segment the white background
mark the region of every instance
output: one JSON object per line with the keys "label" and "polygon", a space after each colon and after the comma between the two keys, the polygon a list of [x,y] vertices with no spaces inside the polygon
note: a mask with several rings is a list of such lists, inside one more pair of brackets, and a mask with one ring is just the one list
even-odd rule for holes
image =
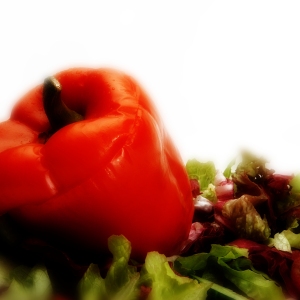
{"label": "white background", "polygon": [[195,157],[204,161],[212,159],[221,170],[243,147],[268,159],[275,170],[282,172],[300,172],[300,115],[299,111],[300,91],[300,0],[264,1],[223,0],[145,1],[98,1],[94,0],[75,1],[57,1],[10,0],[1,2],[0,7],[0,120],[8,119],[12,106],[24,92],[43,81],[44,77],[66,68],[75,66],[114,67],[124,70],[138,79],[152,97],[165,121],[166,126],[171,134],[185,161]]}

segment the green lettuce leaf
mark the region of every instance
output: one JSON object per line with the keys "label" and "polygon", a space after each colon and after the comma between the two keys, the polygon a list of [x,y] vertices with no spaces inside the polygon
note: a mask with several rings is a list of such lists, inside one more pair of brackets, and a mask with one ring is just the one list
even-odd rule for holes
{"label": "green lettuce leaf", "polygon": [[226,178],[230,179],[228,178],[231,178],[232,173],[232,169],[236,163],[236,160],[238,159],[235,158],[231,161],[230,162],[223,172],[223,174]]}
{"label": "green lettuce leaf", "polygon": [[232,290],[218,284],[212,282],[206,279],[195,276],[194,277],[194,278],[203,283],[207,283],[211,284],[211,287],[209,291],[208,292],[208,299],[228,300],[249,300],[249,298],[241,295],[237,293]]}
{"label": "green lettuce leaf", "polygon": [[300,233],[294,233],[293,231],[289,230],[284,230],[282,233],[289,242],[289,243],[292,248],[300,249]]}
{"label": "green lettuce leaf", "polygon": [[212,201],[216,201],[216,195],[214,189],[214,183],[217,172],[214,163],[210,161],[208,162],[200,162],[196,159],[192,159],[192,160],[187,161],[186,168],[189,178],[198,180],[200,187],[201,192],[205,194],[205,197],[203,194],[203,196]]}
{"label": "green lettuce leaf", "polygon": [[277,249],[283,251],[292,252],[292,248],[300,249],[300,233],[295,233],[291,230],[290,229],[280,232],[282,233],[277,233],[275,234],[273,239],[270,239],[269,246],[273,246]]}
{"label": "green lettuce leaf", "polygon": [[134,266],[128,264],[131,251],[131,243],[123,236],[116,236],[114,235],[109,238],[108,244],[109,249],[113,255],[113,261],[105,278],[102,278],[97,265],[92,264],[87,271],[81,281],[79,287],[80,299],[85,300],[97,300],[101,299],[118,300],[131,300],[138,299],[140,290],[138,282],[140,277],[140,274]]}
{"label": "green lettuce leaf", "polygon": [[211,284],[202,283],[200,284],[197,280],[184,277],[175,274],[165,256],[156,252],[148,252],[145,262],[140,273],[136,267],[129,264],[129,260],[131,251],[131,247],[129,241],[123,236],[111,236],[108,242],[109,248],[113,255],[113,261],[105,278],[101,276],[97,265],[92,264],[85,274],[79,285],[80,296],[80,300],[136,300],[140,299],[141,291],[142,286],[149,288],[150,292],[146,300],[172,300],[197,300],[206,299],[207,291]]}
{"label": "green lettuce leaf", "polygon": [[289,210],[298,206],[300,206],[300,173],[299,173],[292,178],[290,182],[291,190],[289,195],[285,201],[278,201],[277,206],[279,213],[283,213],[288,211]]}
{"label": "green lettuce leaf", "polygon": [[[222,289],[218,288],[220,286],[225,286],[233,292],[245,297],[249,297],[258,300],[264,300],[268,299],[281,300],[285,299],[281,288],[265,274],[254,269],[251,262],[248,258],[248,253],[247,249],[238,248],[233,246],[212,245],[212,250],[208,253],[197,254],[187,257],[178,257],[174,264],[176,270],[199,280],[203,279],[215,283],[219,294],[222,293]],[[240,299],[233,297],[234,293],[230,298],[225,289],[224,294],[224,299]],[[214,299],[214,295],[210,298],[210,293],[209,291],[207,300]],[[214,289],[213,285],[211,288]]]}
{"label": "green lettuce leaf", "polygon": [[281,233],[276,233],[274,236],[274,238],[270,239],[269,244],[269,246],[273,246],[274,247],[278,250],[289,252],[291,253],[292,252],[291,247],[291,245],[289,241],[286,237],[284,233],[283,232]]}
{"label": "green lettuce leaf", "polygon": [[182,276],[176,275],[170,266],[168,261],[165,256],[156,252],[151,252],[147,255],[144,267],[145,277],[151,281],[151,291],[148,300],[197,300],[206,299],[208,289],[210,288],[211,284],[203,283],[199,283],[197,280]]}
{"label": "green lettuce leaf", "polygon": [[52,294],[52,289],[50,281],[46,269],[42,266],[37,266],[33,268],[29,268],[24,266],[18,266],[11,272],[10,277],[9,287],[1,296],[1,300],[18,300],[16,299],[28,300],[49,299]]}
{"label": "green lettuce leaf", "polygon": [[274,173],[274,170],[268,169],[265,165],[269,162],[262,157],[258,158],[253,154],[247,151],[245,151],[241,153],[241,156],[240,161],[238,164],[235,171],[235,174],[247,174],[250,178],[265,179],[267,178]]}
{"label": "green lettuce leaf", "polygon": [[207,199],[214,203],[218,201],[216,193],[215,185],[214,185],[210,183],[207,188],[203,191],[202,196]]}

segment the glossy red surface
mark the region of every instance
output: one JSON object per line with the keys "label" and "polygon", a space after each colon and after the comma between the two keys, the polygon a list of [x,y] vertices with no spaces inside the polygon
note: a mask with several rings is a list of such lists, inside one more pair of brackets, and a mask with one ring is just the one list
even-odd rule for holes
{"label": "glossy red surface", "polygon": [[189,232],[193,214],[193,204],[190,184],[181,157],[166,131],[152,102],[138,84],[130,77],[118,71],[107,69],[71,69],[55,75],[62,87],[61,98],[66,105],[84,116],[84,120],[65,126],[50,137],[45,144],[40,143],[39,134],[49,129],[49,123],[43,109],[42,100],[42,86],[38,86],[23,97],[15,107],[9,120],[0,124],[0,214],[8,213],[21,224],[32,232],[37,233],[68,248],[71,246],[100,254],[107,251],[107,238],[113,234],[122,234],[132,243],[133,255],[136,259],[143,259],[148,251],[156,250],[167,255],[177,254],[183,240],[187,238]]}

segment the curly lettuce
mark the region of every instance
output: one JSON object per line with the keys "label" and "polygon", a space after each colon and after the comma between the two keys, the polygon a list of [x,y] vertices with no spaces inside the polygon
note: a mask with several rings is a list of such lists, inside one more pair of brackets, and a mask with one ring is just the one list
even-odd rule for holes
{"label": "curly lettuce", "polygon": [[[190,276],[199,280],[199,281],[212,282],[217,285],[211,287],[211,291],[208,292],[208,300],[215,299],[217,293],[218,299],[228,299],[227,289],[224,290],[220,287],[224,286],[230,288],[231,294],[229,299],[245,299],[249,298],[259,300],[271,299],[274,300],[284,300],[285,297],[281,288],[277,283],[269,278],[266,274],[259,271],[254,268],[250,259],[248,259],[248,253],[247,249],[240,248],[232,246],[224,246],[213,244],[210,253],[201,253],[186,257],[180,257],[176,260],[174,265],[176,270],[182,274]],[[234,294],[240,295],[235,298]]]}
{"label": "curly lettuce", "polygon": [[235,229],[237,236],[241,238],[245,238],[256,241],[267,241],[271,234],[271,230],[266,219],[267,218],[262,218],[246,195],[244,195],[239,198],[227,201],[224,205],[222,211],[223,216],[229,219]]}
{"label": "curly lettuce", "polygon": [[[137,300],[141,299],[154,300],[172,300],[205,300],[210,284],[204,283],[200,283],[194,279],[177,275],[171,268],[167,259],[164,255],[157,252],[148,252],[145,262],[140,272],[136,266],[131,265],[129,261],[131,250],[130,242],[123,236],[111,236],[109,239],[109,248],[113,255],[113,261],[105,277],[101,276],[97,265],[91,265],[81,281],[80,286],[80,300],[97,300],[101,299],[118,300]],[[143,295],[143,290],[147,291],[146,295]]]}
{"label": "curly lettuce", "polygon": [[189,178],[197,180],[199,184],[201,192],[203,196],[211,201],[215,202],[217,199],[214,184],[215,179],[217,172],[214,163],[210,161],[208,162],[201,162],[195,159],[191,159],[193,160],[189,160],[186,164],[186,168]]}

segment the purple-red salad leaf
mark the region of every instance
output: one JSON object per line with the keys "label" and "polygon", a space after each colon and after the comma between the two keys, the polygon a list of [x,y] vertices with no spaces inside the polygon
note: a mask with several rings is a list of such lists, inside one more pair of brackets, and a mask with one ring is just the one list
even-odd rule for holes
{"label": "purple-red salad leaf", "polygon": [[[194,222],[198,222],[197,226],[192,227],[191,233],[186,248],[188,254],[204,251],[204,244],[207,250],[211,241],[206,237],[207,232],[203,228],[208,223],[220,226],[224,233],[218,243],[224,245],[229,242],[236,246],[248,249],[249,253],[249,258],[255,268],[267,274],[282,286],[287,296],[297,298],[300,294],[300,250],[300,224],[300,174],[296,175],[277,174],[274,170],[269,168],[265,159],[257,157],[245,151],[240,157],[230,162],[223,174],[217,171],[214,180],[210,179],[210,190],[214,189],[217,200],[207,198],[213,206],[213,216],[208,220],[198,213],[196,206]],[[205,198],[208,188],[204,191],[200,185],[200,195]],[[207,176],[199,174],[202,169],[198,168],[198,177]],[[209,278],[210,281],[217,282]]]}
{"label": "purple-red salad leaf", "polygon": [[234,184],[232,180],[224,177],[219,173],[217,173],[217,175],[215,179],[215,189],[218,202],[219,201],[226,201],[234,198]]}
{"label": "purple-red salad leaf", "polygon": [[223,244],[225,236],[224,233],[224,227],[219,224],[215,222],[203,222],[205,223],[194,222],[191,227],[190,233],[188,238],[183,247],[180,255],[185,256],[191,255],[196,253],[205,252],[209,252],[212,244]]}

